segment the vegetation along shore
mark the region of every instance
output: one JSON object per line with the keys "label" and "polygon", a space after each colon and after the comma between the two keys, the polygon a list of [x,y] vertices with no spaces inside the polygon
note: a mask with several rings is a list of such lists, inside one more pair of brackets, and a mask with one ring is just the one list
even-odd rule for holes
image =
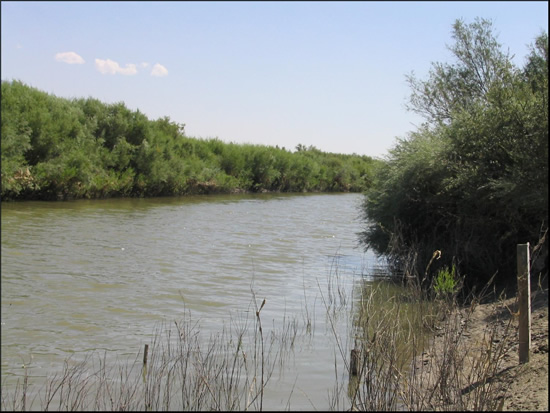
{"label": "vegetation along shore", "polygon": [[225,143],[216,138],[201,139],[185,136],[184,125],[172,121],[167,117],[151,120],[138,110],[129,110],[123,102],[107,104],[93,98],[68,99],[57,97],[24,84],[18,80],[2,81],[1,89],[2,99],[2,149],[1,192],[2,200],[56,200],[129,196],[160,196],[219,193],[276,191],[285,192],[361,192],[369,185],[375,160],[367,156],[325,153],[312,146],[297,145],[295,151],[262,145]]}

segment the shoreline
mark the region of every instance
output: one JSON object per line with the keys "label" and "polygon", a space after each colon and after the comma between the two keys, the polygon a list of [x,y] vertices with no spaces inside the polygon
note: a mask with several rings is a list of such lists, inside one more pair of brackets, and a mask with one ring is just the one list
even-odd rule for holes
{"label": "shoreline", "polygon": [[[484,355],[493,351],[498,359],[484,377],[470,385],[461,385],[461,399],[475,404],[471,406],[455,406],[447,404],[442,400],[435,401],[435,409],[453,407],[463,410],[465,407],[469,410],[477,408],[475,403],[480,402],[474,390],[491,391],[497,399],[497,410],[510,411],[548,411],[548,287],[533,286],[531,296],[531,336],[530,361],[524,364],[519,364],[518,348],[519,344],[518,334],[517,297],[507,298],[460,309],[450,316],[462,324],[459,328],[461,336],[456,339],[460,363],[463,370],[459,372],[461,379],[468,375],[476,365],[479,371],[479,363]],[[444,333],[440,332],[433,337],[427,350],[413,360],[414,377],[423,385],[423,390],[428,394],[440,383],[442,354],[449,350],[449,337],[445,337]]]}

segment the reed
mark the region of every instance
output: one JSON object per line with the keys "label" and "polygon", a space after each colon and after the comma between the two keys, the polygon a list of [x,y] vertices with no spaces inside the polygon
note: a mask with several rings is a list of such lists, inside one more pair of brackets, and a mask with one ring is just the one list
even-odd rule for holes
{"label": "reed", "polygon": [[200,335],[200,328],[187,311],[183,319],[170,325],[164,323],[158,326],[149,347],[147,364],[143,364],[143,356],[138,354],[132,359],[109,361],[106,354],[91,353],[82,361],[72,364],[69,359],[65,362],[61,373],[47,379],[41,388],[35,389],[25,374],[22,384],[18,382],[12,390],[6,390],[7,386],[2,386],[2,409],[21,411],[29,410],[92,411],[115,410],[123,411],[136,410],[154,411],[159,410],[263,410],[264,390],[277,367],[281,367],[290,355],[298,330],[298,322],[289,316],[280,330],[272,331],[266,336],[262,325],[261,312],[266,300],[256,309],[254,322],[249,319],[232,319],[229,326],[212,335],[206,340]]}
{"label": "reed", "polygon": [[[516,332],[512,325],[512,318],[503,316],[502,307],[497,300],[490,316],[494,321],[485,332],[480,343],[468,339],[471,318],[477,304],[490,296],[494,299],[496,292],[490,290],[491,280],[478,295],[471,294],[463,300],[469,305],[460,305],[457,300],[458,290],[451,294],[437,296],[427,291],[421,291],[419,283],[409,283],[408,289],[403,289],[398,283],[366,280],[355,292],[354,308],[349,312],[353,334],[345,345],[341,337],[336,337],[341,360],[335,361],[335,366],[341,361],[344,367],[341,371],[335,367],[335,383],[331,398],[331,410],[346,408],[360,411],[383,410],[495,410],[501,405],[506,389],[494,379],[500,370],[505,356],[510,351]],[[327,299],[325,303],[328,317],[335,317]]]}
{"label": "reed", "polygon": [[[326,377],[334,385],[328,396],[329,409],[334,410],[482,410],[498,408],[505,390],[493,380],[515,334],[510,317],[506,318],[496,303],[492,317],[494,321],[479,344],[466,340],[472,314],[479,302],[493,293],[488,286],[476,296],[468,297],[469,306],[459,306],[455,294],[436,299],[412,284],[405,288],[395,282],[365,280],[354,285],[351,291],[346,289],[340,264],[335,260],[331,266],[325,283],[317,282],[320,299],[325,309],[327,337],[334,344],[334,378]],[[204,338],[199,324],[186,309],[181,320],[158,325],[148,348],[147,364],[139,351],[135,356],[113,360],[105,354],[91,353],[81,361],[67,359],[61,372],[49,378],[40,387],[32,383],[27,372],[15,386],[2,386],[1,408],[5,410],[23,411],[27,410],[92,411],[115,410],[196,410],[261,411],[265,409],[269,386],[293,356],[297,347],[311,339],[314,311],[306,305],[301,319],[284,313],[281,327],[267,329],[261,311],[269,305],[269,299],[260,302],[251,286],[251,300],[245,315],[234,316],[216,333]],[[286,407],[289,411],[295,386],[288,388]],[[352,367],[352,353],[357,359]]]}

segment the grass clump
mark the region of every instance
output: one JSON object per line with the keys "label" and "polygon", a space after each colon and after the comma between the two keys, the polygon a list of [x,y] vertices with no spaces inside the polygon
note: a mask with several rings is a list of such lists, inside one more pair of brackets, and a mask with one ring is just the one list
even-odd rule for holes
{"label": "grass clump", "polygon": [[456,268],[454,264],[453,264],[451,269],[445,267],[438,271],[436,278],[435,276],[434,289],[437,297],[447,297],[452,295],[458,292],[458,283],[456,273]]}

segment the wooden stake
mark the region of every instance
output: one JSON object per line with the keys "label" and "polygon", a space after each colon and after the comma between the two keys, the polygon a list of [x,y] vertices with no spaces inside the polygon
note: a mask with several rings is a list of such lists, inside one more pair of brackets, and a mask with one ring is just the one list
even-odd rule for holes
{"label": "wooden stake", "polygon": [[359,349],[355,348],[351,350],[350,359],[350,375],[353,376],[357,376],[358,374],[359,367],[360,361],[360,353]]}
{"label": "wooden stake", "polygon": [[145,344],[144,350],[143,363],[144,367],[147,363],[148,353],[148,344]]}
{"label": "wooden stake", "polygon": [[517,244],[517,266],[519,310],[519,363],[521,364],[529,362],[529,354],[531,342],[531,310],[530,287],[529,248],[529,244]]}

